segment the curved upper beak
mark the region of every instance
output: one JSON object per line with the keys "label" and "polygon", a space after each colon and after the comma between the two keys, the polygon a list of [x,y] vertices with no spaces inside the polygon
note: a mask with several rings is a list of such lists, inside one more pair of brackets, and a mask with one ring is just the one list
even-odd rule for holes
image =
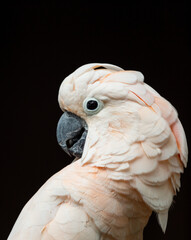
{"label": "curved upper beak", "polygon": [[82,156],[88,129],[86,122],[81,118],[74,114],[66,111],[63,114],[60,118],[57,127],[57,140],[59,144],[65,152],[71,156],[72,155],[78,158]]}

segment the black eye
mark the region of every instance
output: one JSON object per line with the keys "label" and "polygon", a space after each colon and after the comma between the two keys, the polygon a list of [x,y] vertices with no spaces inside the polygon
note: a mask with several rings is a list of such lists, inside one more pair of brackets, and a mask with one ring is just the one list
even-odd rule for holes
{"label": "black eye", "polygon": [[103,108],[103,104],[102,101],[99,100],[95,98],[86,98],[83,103],[83,107],[86,114],[89,115],[93,115],[97,113]]}
{"label": "black eye", "polygon": [[98,106],[98,102],[95,100],[89,100],[87,103],[87,109],[91,110],[95,110]]}

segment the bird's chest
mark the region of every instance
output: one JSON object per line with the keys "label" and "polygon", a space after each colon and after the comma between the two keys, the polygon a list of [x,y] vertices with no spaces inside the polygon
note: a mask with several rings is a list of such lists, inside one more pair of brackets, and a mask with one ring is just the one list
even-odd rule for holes
{"label": "bird's chest", "polygon": [[95,172],[87,174],[81,174],[73,175],[72,181],[65,181],[65,186],[69,192],[71,197],[71,201],[74,201],[81,206],[87,214],[93,221],[101,233],[101,234],[111,236],[115,239],[127,239],[127,236],[133,235],[136,232],[142,231],[147,222],[148,218],[150,215],[150,211],[140,199],[136,192],[134,192],[132,188],[131,190],[129,185],[121,181],[116,182],[107,178],[104,171],[98,171],[97,173]]}
{"label": "bird's chest", "polygon": [[102,233],[111,235],[116,239],[127,239],[127,236],[131,236],[140,231],[142,236],[142,231],[147,222],[151,211],[147,208],[143,202],[138,201],[131,196],[122,195],[115,192],[110,192],[106,191],[102,194],[94,192],[94,197],[88,200],[84,205],[87,210],[88,214],[93,218],[96,225]]}

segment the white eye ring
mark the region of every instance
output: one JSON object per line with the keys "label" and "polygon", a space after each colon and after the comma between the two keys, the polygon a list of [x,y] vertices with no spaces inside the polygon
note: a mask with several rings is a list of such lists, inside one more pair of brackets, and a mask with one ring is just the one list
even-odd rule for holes
{"label": "white eye ring", "polygon": [[83,108],[86,114],[89,115],[93,115],[98,113],[103,107],[103,103],[99,100],[95,98],[86,98],[83,103]]}

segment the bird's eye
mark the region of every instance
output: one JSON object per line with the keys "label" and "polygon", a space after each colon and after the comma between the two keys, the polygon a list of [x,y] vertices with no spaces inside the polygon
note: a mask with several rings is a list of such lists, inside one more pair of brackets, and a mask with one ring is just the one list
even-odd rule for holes
{"label": "bird's eye", "polygon": [[88,98],[84,100],[83,105],[84,111],[85,111],[87,115],[93,115],[99,112],[103,107],[103,103],[97,99],[93,98]]}

